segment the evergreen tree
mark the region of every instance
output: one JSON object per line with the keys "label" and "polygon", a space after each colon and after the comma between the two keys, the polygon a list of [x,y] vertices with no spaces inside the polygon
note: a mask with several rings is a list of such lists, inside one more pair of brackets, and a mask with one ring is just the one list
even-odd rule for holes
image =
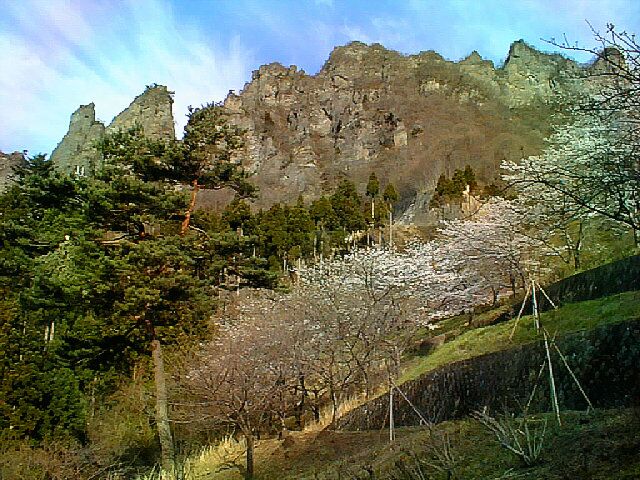
{"label": "evergreen tree", "polygon": [[345,179],[338,186],[331,198],[331,204],[340,225],[345,231],[356,231],[366,229],[366,224],[362,210],[362,202],[354,184],[350,181]]}
{"label": "evergreen tree", "polygon": [[468,184],[471,191],[475,190],[477,186],[477,183],[475,173],[473,169],[470,165],[466,165],[465,169],[464,170],[464,177],[465,183],[467,186]]}
{"label": "evergreen tree", "polygon": [[393,184],[388,182],[383,193],[383,198],[386,203],[391,207],[399,200],[399,196]]}
{"label": "evergreen tree", "polygon": [[376,175],[373,171],[369,177],[369,179],[366,188],[366,194],[371,200],[371,218],[375,220],[375,199],[379,193],[380,185]]}
{"label": "evergreen tree", "polygon": [[315,223],[318,228],[322,231],[326,230],[337,230],[339,227],[339,220],[333,208],[331,199],[325,196],[323,196],[312,202],[309,211],[311,218]]}

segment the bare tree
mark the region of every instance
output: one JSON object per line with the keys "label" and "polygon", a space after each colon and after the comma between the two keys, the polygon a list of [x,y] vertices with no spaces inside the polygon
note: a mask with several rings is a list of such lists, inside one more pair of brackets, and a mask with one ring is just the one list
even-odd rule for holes
{"label": "bare tree", "polygon": [[237,322],[223,326],[219,339],[206,345],[177,372],[177,379],[186,400],[175,406],[187,408],[185,413],[188,420],[207,422],[220,429],[233,429],[241,433],[246,442],[246,467],[243,472],[246,479],[254,478],[254,447],[256,439],[274,423],[274,419],[283,410],[287,395],[286,379],[290,376],[285,349],[285,340],[289,334],[281,323],[266,322],[256,325]]}

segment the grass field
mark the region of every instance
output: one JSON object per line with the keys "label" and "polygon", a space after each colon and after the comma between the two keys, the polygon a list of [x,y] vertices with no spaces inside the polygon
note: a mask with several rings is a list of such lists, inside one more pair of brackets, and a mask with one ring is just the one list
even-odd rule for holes
{"label": "grass field", "polygon": [[[514,332],[515,319],[504,323],[471,329],[459,334],[433,351],[430,355],[413,357],[405,364],[399,383],[414,379],[434,369],[450,363],[532,342],[539,339],[532,316],[522,317]],[[549,311],[541,314],[541,322],[552,335],[588,330],[600,325],[609,324],[640,318],[640,291],[628,292],[594,300],[565,305],[556,310]],[[454,335],[460,331],[460,320],[450,320],[438,332]],[[513,330],[513,338],[509,338]]]}

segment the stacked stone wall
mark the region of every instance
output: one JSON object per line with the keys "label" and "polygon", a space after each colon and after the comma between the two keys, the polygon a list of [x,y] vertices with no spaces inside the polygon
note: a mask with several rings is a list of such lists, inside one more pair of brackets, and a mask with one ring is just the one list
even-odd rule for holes
{"label": "stacked stone wall", "polygon": [[[400,386],[403,392],[428,420],[437,422],[461,418],[487,406],[491,411],[520,413],[528,401],[534,386],[537,385],[529,412],[551,411],[549,382],[546,373],[538,379],[540,368],[546,358],[543,344],[538,342],[450,364]],[[594,406],[598,408],[623,407],[640,404],[640,320],[602,326],[593,330],[568,335],[558,340],[558,345]],[[350,412],[339,420],[338,427],[345,430],[367,430],[383,428],[388,422],[389,398],[386,394]],[[558,356],[554,354],[554,370],[559,403],[563,410],[586,409],[587,403],[567,369],[562,364]],[[418,425],[420,421],[413,408],[396,393],[394,420],[396,426]]]}

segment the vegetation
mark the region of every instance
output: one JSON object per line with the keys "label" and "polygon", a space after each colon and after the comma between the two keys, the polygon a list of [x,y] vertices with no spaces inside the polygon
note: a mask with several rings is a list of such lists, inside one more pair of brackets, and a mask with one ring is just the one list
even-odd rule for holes
{"label": "vegetation", "polygon": [[472,191],[476,189],[477,185],[475,174],[471,166],[467,165],[463,170],[456,169],[450,179],[444,173],[440,175],[437,182],[434,194],[430,202],[430,207],[436,207],[446,203],[462,199],[463,193],[467,187]]}
{"label": "vegetation", "polygon": [[[432,428],[420,427],[397,428],[397,438],[393,446],[389,444],[388,432],[380,431],[349,432],[324,430],[318,431],[292,432],[288,441],[273,439],[261,440],[256,451],[256,479],[319,479],[328,480],[347,479],[414,480],[424,478],[443,480],[448,478],[472,480],[483,480],[489,478],[512,478],[558,480],[569,478],[592,478],[596,479],[635,478],[640,471],[640,465],[636,453],[639,446],[637,411],[619,409],[615,410],[597,410],[589,414],[582,412],[565,412],[565,425],[558,427],[550,415],[540,415],[529,419],[537,426],[548,422],[538,462],[528,468],[515,454],[500,446],[494,434],[473,419],[440,423]],[[240,477],[236,471],[224,468],[219,456],[220,451],[213,448],[203,451],[202,456],[194,457],[191,467],[194,479],[236,480]],[[447,448],[454,462],[441,461]]]}
{"label": "vegetation", "polygon": [[[450,333],[443,329],[436,331],[456,337],[438,348],[426,357],[417,357],[409,363],[401,378],[402,382],[415,378],[431,370],[450,363],[501,350],[506,348],[539,340],[535,327],[534,317],[525,315],[518,323],[518,327],[514,329],[516,319],[495,325],[477,328],[469,327],[469,331],[462,333],[454,327]],[[564,305],[558,309],[540,314],[542,322],[552,334],[561,334],[591,329],[599,325],[621,322],[640,318],[640,292],[635,291],[594,300]],[[475,321],[483,322],[481,318]]]}
{"label": "vegetation", "polygon": [[[374,171],[365,186],[342,180],[333,193],[306,205],[303,200],[254,212],[249,200],[257,194],[240,165],[243,131],[228,122],[218,104],[190,110],[183,141],[159,142],[144,137],[138,128],[106,136],[99,146],[105,162],[91,179],[60,174],[42,155],[30,159],[13,186],[0,197],[0,435],[3,478],[126,478],[146,470],[181,479],[186,474],[179,450],[222,440],[235,456],[214,466],[241,473],[247,480],[280,476],[298,467],[297,478],[514,478],[518,477],[563,478],[558,470],[561,460],[577,476],[612,473],[611,462],[578,448],[579,460],[562,458],[557,450],[579,440],[596,449],[607,447],[628,464],[629,479],[640,467],[619,441],[637,451],[637,419],[632,411],[597,412],[591,417],[568,414],[568,429],[547,426],[545,416],[513,418],[483,411],[470,420],[402,432],[400,438],[417,443],[403,452],[381,448],[375,432],[360,434],[328,432],[309,434],[288,432],[320,423],[325,409],[328,427],[336,427],[340,408],[351,396],[369,400],[374,394],[447,364],[539,340],[538,320],[546,326],[545,337],[640,318],[640,292],[630,292],[572,305],[534,317],[492,324],[507,308],[499,303],[554,275],[552,257],[562,257],[577,270],[583,268],[585,235],[599,224],[631,229],[638,240],[637,103],[637,45],[634,38],[610,29],[613,43],[635,67],[626,68],[611,50],[603,52],[605,81],[578,106],[571,123],[551,133],[544,154],[505,166],[511,194],[487,200],[470,218],[443,221],[429,242],[416,241],[399,248],[356,249],[378,229],[380,247],[388,212],[388,247],[392,247],[393,208],[400,197],[391,182],[383,188]],[[431,204],[433,208],[477,190],[475,172],[469,167],[439,178]],[[196,210],[199,190],[231,188],[236,196],[221,213]],[[416,341],[433,341],[437,334],[441,343],[425,355],[406,355]],[[334,447],[347,453],[359,450],[363,462],[344,466]],[[603,242],[590,260],[595,263],[619,254]],[[283,451],[300,441],[304,445],[285,466]],[[283,445],[269,439],[271,451],[255,449],[264,438],[283,436]],[[611,433],[620,437],[607,444],[586,437]],[[308,462],[310,456],[333,464]]]}

